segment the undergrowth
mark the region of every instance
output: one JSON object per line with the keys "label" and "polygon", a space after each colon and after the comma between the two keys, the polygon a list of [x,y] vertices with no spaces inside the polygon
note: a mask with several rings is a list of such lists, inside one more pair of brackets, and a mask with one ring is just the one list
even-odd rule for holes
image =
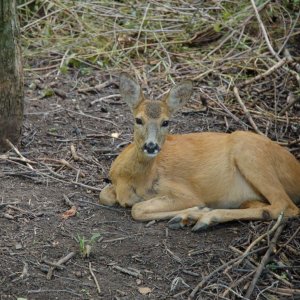
{"label": "undergrowth", "polygon": [[[27,67],[41,68],[46,67],[60,68],[61,72],[67,72],[68,68],[90,66],[104,70],[130,68],[139,70],[146,67],[148,72],[157,72],[165,74],[175,74],[179,64],[184,68],[190,68],[195,77],[221,64],[225,76],[229,80],[235,79],[237,75],[247,76],[259,71],[269,64],[267,49],[257,22],[250,1],[244,1],[103,1],[37,0],[33,1],[22,1],[18,7],[21,23],[22,40],[24,55],[27,60]],[[273,46],[279,50],[286,41],[288,35],[297,20],[297,0],[291,1],[258,1],[257,5],[261,12],[264,23],[273,42]],[[296,26],[299,35],[299,22]],[[222,47],[216,49],[221,41]]]}
{"label": "undergrowth", "polygon": [[[210,108],[234,118],[232,113],[236,115],[236,121],[242,113],[233,90],[233,86],[242,87],[240,93],[255,121],[259,122],[258,128],[272,138],[287,144],[286,139],[299,139],[300,133],[299,123],[300,71],[300,8],[298,0],[288,1],[251,0],[213,1],[159,1],[155,0],[147,1],[116,1],[24,0],[19,2],[18,10],[20,17],[23,51],[25,60],[25,69],[34,72],[54,72],[63,75],[75,69],[79,69],[82,75],[88,75],[97,70],[110,76],[116,76],[123,70],[131,72],[148,88],[150,81],[159,94],[171,82],[189,78],[194,80],[199,102],[207,103]],[[247,80],[260,75],[259,80],[244,85]],[[291,99],[296,99],[291,107],[285,108]],[[282,59],[287,59],[279,67],[272,70]]]}

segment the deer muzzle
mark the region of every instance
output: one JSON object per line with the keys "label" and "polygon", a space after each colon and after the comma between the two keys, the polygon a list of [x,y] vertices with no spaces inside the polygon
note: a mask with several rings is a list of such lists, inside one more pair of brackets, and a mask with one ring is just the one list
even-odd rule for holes
{"label": "deer muzzle", "polygon": [[157,143],[149,142],[150,143],[145,143],[143,147],[143,149],[144,153],[148,155],[149,156],[155,156],[159,153],[160,149],[159,145]]}

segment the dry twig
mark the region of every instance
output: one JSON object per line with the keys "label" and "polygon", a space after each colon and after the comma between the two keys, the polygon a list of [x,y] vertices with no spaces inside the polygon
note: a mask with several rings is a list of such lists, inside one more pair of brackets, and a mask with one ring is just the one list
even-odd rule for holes
{"label": "dry twig", "polygon": [[28,167],[32,170],[34,170],[34,169],[29,162],[30,161],[26,159],[13,144],[7,139],[6,138],[6,142],[14,151],[21,159],[21,161],[25,162]]}
{"label": "dry twig", "polygon": [[264,256],[260,264],[257,269],[252,281],[247,291],[245,296],[246,298],[250,298],[251,295],[260,276],[265,266],[269,259],[271,252],[274,252],[276,244],[277,241],[284,227],[284,223],[282,223],[282,218],[275,232],[274,236],[271,241],[269,247]]}
{"label": "dry twig", "polygon": [[143,277],[141,273],[137,270],[126,268],[124,268],[116,265],[114,266],[113,267],[113,268],[123,273],[137,278],[141,278]]}
{"label": "dry twig", "polygon": [[277,60],[280,60],[280,58],[273,48],[273,46],[271,44],[270,40],[268,36],[268,34],[263,23],[261,19],[257,8],[254,0],[251,0],[251,3],[255,12],[256,17],[263,34],[265,40],[270,52],[271,52],[274,57],[276,57]]}
{"label": "dry twig", "polygon": [[71,144],[70,147],[71,153],[74,160],[75,161],[81,161],[84,159],[82,158],[77,154],[74,144]]}
{"label": "dry twig", "polygon": [[92,266],[90,261],[89,263],[89,270],[92,276],[97,288],[98,294],[102,293],[101,292],[101,290],[97,279],[92,269]]}
{"label": "dry twig", "polygon": [[70,252],[69,254],[63,257],[59,260],[57,262],[53,262],[52,264],[52,268],[51,266],[48,271],[47,278],[49,281],[52,278],[54,270],[59,266],[61,266],[61,265],[66,263],[67,262],[74,256],[75,256],[75,252]]}
{"label": "dry twig", "polygon": [[265,247],[264,247],[257,249],[250,252],[246,252],[242,255],[227,262],[222,265],[206,276],[201,280],[193,290],[189,296],[188,300],[190,300],[194,299],[197,293],[206,283],[209,280],[219,272],[224,269],[235,264],[240,261],[241,261],[247,257],[249,255],[260,251],[263,249],[265,249]]}
{"label": "dry twig", "polygon": [[236,97],[236,98],[241,106],[243,110],[251,125],[255,131],[257,133],[264,136],[264,135],[258,128],[256,124],[252,118],[250,113],[244,103],[240,97],[238,88],[236,87],[234,87],[233,90]]}
{"label": "dry twig", "polygon": [[246,80],[238,85],[239,87],[243,87],[247,85],[249,85],[255,82],[255,81],[259,81],[259,80],[263,79],[268,76],[274,72],[286,63],[287,59],[285,58],[283,58],[266,71],[265,72],[247,80]]}
{"label": "dry twig", "polygon": [[296,96],[291,93],[289,94],[289,98],[291,98],[288,104],[279,112],[279,116],[280,116],[284,115],[286,111],[290,109],[295,103],[300,102],[300,96]]}

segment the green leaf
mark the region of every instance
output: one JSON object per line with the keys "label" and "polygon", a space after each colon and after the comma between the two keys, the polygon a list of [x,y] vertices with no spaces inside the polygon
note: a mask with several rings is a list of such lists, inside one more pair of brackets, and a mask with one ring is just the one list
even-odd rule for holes
{"label": "green leaf", "polygon": [[102,235],[99,233],[94,233],[90,239],[90,243],[93,244],[96,240],[96,239],[100,237]]}
{"label": "green leaf", "polygon": [[53,89],[49,88],[47,88],[43,90],[43,92],[42,96],[45,98],[46,97],[50,97],[54,95],[54,93]]}
{"label": "green leaf", "polygon": [[220,32],[222,28],[222,25],[219,23],[215,23],[213,27],[213,28],[215,31],[216,32]]}
{"label": "green leaf", "polygon": [[63,75],[67,74],[69,69],[67,65],[62,65],[59,69],[61,74],[63,74]]}

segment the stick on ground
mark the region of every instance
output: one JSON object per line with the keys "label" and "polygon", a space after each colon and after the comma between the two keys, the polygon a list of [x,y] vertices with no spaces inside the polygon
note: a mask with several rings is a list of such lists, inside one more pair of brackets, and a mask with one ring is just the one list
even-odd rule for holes
{"label": "stick on ground", "polygon": [[251,295],[260,276],[265,266],[269,259],[271,253],[273,252],[276,245],[276,243],[283,229],[285,224],[283,223],[281,223],[277,229],[270,243],[269,247],[261,261],[260,265],[258,267],[251,283],[247,291],[245,296],[247,299],[250,298]]}
{"label": "stick on ground", "polygon": [[53,271],[58,267],[56,266],[59,266],[65,263],[71,259],[75,254],[75,252],[70,252],[69,254],[64,257],[63,257],[59,260],[57,262],[53,263],[53,266],[51,267],[50,268],[47,275],[47,279],[49,280],[51,279],[53,275]]}
{"label": "stick on ground", "polygon": [[91,262],[89,264],[89,270],[92,276],[97,288],[97,290],[100,295],[101,291],[101,290],[97,279],[92,269]]}
{"label": "stick on ground", "polygon": [[249,121],[249,122],[255,131],[257,133],[264,136],[264,135],[258,128],[256,124],[252,118],[250,113],[244,103],[240,97],[238,88],[236,87],[235,86],[233,90],[236,97],[236,98],[241,106],[245,114]]}

